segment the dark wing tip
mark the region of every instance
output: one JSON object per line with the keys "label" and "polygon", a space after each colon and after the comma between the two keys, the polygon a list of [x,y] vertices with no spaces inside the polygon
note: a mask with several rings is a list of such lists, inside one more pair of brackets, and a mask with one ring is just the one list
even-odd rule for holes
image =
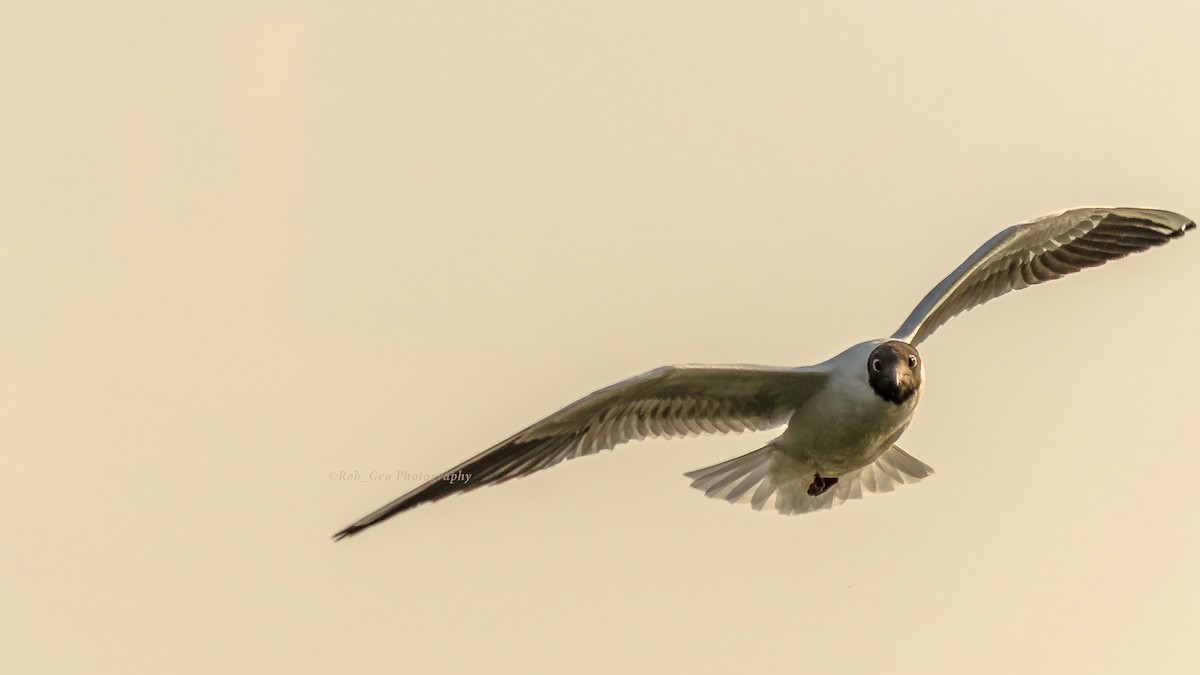
{"label": "dark wing tip", "polygon": [[336,542],[353,535],[366,527],[366,526],[354,524],[356,525],[351,525],[341,530],[332,536],[333,541]]}
{"label": "dark wing tip", "polygon": [[454,484],[440,478],[435,479],[387,504],[334,534],[332,539],[336,542],[389,519],[424,503],[436,501],[455,493],[472,489],[488,483],[484,482],[479,485],[469,485],[465,482]]}

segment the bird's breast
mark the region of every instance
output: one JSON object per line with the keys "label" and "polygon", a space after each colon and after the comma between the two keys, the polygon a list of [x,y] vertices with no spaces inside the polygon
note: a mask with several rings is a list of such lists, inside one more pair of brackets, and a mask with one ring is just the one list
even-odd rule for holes
{"label": "bird's breast", "polygon": [[835,373],[826,389],[812,398],[792,416],[787,428],[776,444],[781,451],[799,460],[812,462],[823,476],[837,476],[862,467],[872,462],[889,447],[910,422],[921,394],[920,390],[901,404],[892,403],[876,395],[868,383],[864,369],[860,378],[855,372]]}

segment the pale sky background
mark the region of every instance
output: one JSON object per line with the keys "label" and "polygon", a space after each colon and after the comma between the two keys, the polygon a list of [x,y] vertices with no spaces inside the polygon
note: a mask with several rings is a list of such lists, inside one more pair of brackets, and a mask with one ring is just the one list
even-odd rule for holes
{"label": "pale sky background", "polygon": [[[1200,508],[1197,439],[1200,236],[1005,298],[954,319],[923,346],[928,389],[901,446],[938,470],[932,479],[821,514],[786,518],[703,498],[680,474],[758,448],[771,434],[641,443],[417,510],[337,545],[332,532],[417,484],[410,479],[366,480],[370,472],[439,472],[591,390],[668,362],[813,364],[858,341],[890,334],[926,291],[999,228],[1057,209],[1086,204],[1154,206],[1200,217],[1200,11],[1193,2],[1068,3],[582,2],[562,3],[6,2],[0,9],[0,224],[0,445],[3,449],[0,671],[15,673],[611,673],[615,672],[1200,673]],[[340,471],[362,473],[360,482],[329,480]]]}

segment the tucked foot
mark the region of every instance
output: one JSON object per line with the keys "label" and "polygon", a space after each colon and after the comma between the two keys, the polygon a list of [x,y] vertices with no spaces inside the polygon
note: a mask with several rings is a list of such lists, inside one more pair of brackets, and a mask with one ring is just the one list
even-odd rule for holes
{"label": "tucked foot", "polygon": [[822,494],[839,482],[837,477],[822,477],[819,473],[815,473],[813,481],[807,489],[807,494],[814,497]]}

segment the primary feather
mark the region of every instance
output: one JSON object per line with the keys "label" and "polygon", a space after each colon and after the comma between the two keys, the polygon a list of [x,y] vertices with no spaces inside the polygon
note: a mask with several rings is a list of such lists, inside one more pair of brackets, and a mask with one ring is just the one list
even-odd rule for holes
{"label": "primary feather", "polygon": [[441,499],[449,495],[525,476],[568,459],[596,453],[632,440],[769,429],[784,424],[793,411],[822,386],[826,374],[811,368],[782,368],[758,366],[712,366],[678,365],[659,368],[594,392],[445,472],[443,476],[470,476],[464,481],[451,481],[436,477],[339,531],[334,539],[341,539],[420,504]]}
{"label": "primary feather", "polygon": [[925,296],[892,337],[916,346],[953,316],[1007,293],[1051,280],[1166,243],[1195,227],[1195,222],[1177,213],[1148,209],[1087,207],[1054,213],[1005,229],[982,246]]}

